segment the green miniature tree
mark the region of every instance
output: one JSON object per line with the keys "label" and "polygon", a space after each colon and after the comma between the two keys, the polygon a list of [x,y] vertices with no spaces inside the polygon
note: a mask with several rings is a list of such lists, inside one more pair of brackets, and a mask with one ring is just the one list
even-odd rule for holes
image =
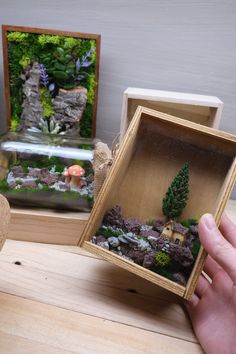
{"label": "green miniature tree", "polygon": [[162,209],[164,215],[169,219],[175,219],[181,215],[182,211],[186,205],[188,197],[189,187],[189,166],[187,162],[179,171],[169,187],[163,200]]}

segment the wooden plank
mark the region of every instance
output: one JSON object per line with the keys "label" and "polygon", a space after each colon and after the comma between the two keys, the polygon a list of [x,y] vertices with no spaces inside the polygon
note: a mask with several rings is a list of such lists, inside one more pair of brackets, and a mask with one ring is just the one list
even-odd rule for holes
{"label": "wooden plank", "polygon": [[[62,246],[62,250],[56,246],[7,240],[0,256],[0,291],[79,312],[105,319],[154,332],[172,336],[192,342],[197,342],[185,312],[180,303],[180,299],[163,289],[103,260],[91,257],[86,253],[80,255],[69,252],[73,247]],[[20,262],[21,266],[14,263]]]}
{"label": "wooden plank", "polygon": [[172,337],[155,333],[106,320],[62,309],[32,301],[0,293],[1,308],[0,325],[2,333],[13,335],[39,343],[67,351],[66,352],[93,354],[104,354],[105,351],[111,354],[115,353],[142,354],[146,353],[153,354],[158,352],[165,353],[186,354],[199,354],[203,352],[198,344],[180,340]]}
{"label": "wooden plank", "polygon": [[38,242],[59,244],[72,245],[76,245],[79,241],[80,237],[89,217],[89,213],[67,212],[60,212],[49,210],[43,210],[35,209],[35,210],[11,208],[11,221],[9,231],[7,238],[17,240]]}
{"label": "wooden plank", "polygon": [[0,345],[1,351],[2,353],[13,354],[43,354],[41,353],[48,354],[71,354],[76,352],[62,350],[47,344],[41,343],[36,340],[33,340],[28,338],[24,338],[13,333],[12,334],[4,333],[4,327],[3,330],[0,330]]}
{"label": "wooden plank", "polygon": [[6,198],[1,195],[0,196],[0,250],[1,250],[5,242],[7,235],[9,226],[10,216],[10,208],[7,200],[6,199]]}

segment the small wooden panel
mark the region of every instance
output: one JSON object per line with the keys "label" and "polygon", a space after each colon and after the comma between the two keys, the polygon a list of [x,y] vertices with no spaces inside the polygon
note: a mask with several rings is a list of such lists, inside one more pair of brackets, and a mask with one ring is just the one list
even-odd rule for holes
{"label": "small wooden panel", "polygon": [[201,271],[206,254],[201,250],[195,265],[195,270],[187,285],[186,289],[182,292],[177,284],[168,280],[164,282],[162,277],[154,273],[151,278],[149,271],[125,260],[121,257],[116,255],[108,255],[108,251],[84,241],[90,241],[101,223],[106,210],[116,205],[121,205],[125,217],[136,217],[143,221],[162,217],[162,200],[169,185],[180,168],[185,162],[189,162],[190,174],[190,193],[188,202],[181,219],[198,217],[207,212],[213,213],[218,223],[223,210],[232,190],[236,177],[235,155],[236,151],[236,137],[204,126],[143,107],[138,107],[108,176],[93,209],[88,223],[82,236],[79,244],[112,262],[172,291],[187,298],[193,293],[197,278]]}
{"label": "small wooden panel", "polygon": [[203,354],[202,350],[199,344],[181,340],[175,337],[170,337],[154,332],[148,331],[144,328],[131,327],[123,323],[118,323],[93,316],[89,316],[83,313],[78,313],[61,308],[22,298],[2,293],[0,295],[1,306],[0,331],[0,343],[2,353],[13,354],[19,353],[20,354],[71,354],[75,353],[92,354],[104,354],[105,351],[111,354],[123,353],[132,354],[141,354],[145,353],[152,354],[161,353],[190,354]]}
{"label": "small wooden panel", "polygon": [[123,103],[121,119],[121,141],[136,110],[139,105],[169,114],[207,126],[211,127],[218,128],[224,103],[216,97],[182,93],[156,90],[134,88],[130,87],[124,92],[123,99]]}
{"label": "small wooden panel", "polygon": [[6,198],[1,195],[0,196],[0,250],[1,250],[3,246],[7,236],[9,226],[10,218],[10,208],[7,200],[6,199]]}
{"label": "small wooden panel", "polygon": [[50,210],[35,210],[11,208],[11,220],[8,237],[10,239],[25,241],[41,242],[46,243],[55,244],[74,245],[78,244],[80,237],[89,217],[89,213],[67,212],[58,212]]}

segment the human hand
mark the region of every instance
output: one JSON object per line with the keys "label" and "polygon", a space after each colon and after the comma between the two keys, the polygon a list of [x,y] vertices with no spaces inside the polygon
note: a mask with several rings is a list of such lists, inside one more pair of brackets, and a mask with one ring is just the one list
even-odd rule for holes
{"label": "human hand", "polygon": [[219,229],[217,227],[213,218],[210,214],[206,214],[201,217],[199,224],[199,234],[201,242],[208,254],[204,267],[204,272],[212,279],[211,283],[203,274],[199,278],[195,292],[190,302],[185,303],[192,322],[193,327],[201,345],[207,354],[236,354],[236,227],[225,214],[223,215]]}

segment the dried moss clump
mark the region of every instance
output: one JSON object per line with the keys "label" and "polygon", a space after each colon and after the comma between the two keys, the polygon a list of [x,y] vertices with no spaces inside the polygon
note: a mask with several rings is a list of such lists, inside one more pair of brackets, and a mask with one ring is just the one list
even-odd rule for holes
{"label": "dried moss clump", "polygon": [[160,251],[156,253],[154,258],[155,260],[155,264],[160,267],[163,268],[169,267],[168,266],[171,260],[170,256],[167,253]]}

